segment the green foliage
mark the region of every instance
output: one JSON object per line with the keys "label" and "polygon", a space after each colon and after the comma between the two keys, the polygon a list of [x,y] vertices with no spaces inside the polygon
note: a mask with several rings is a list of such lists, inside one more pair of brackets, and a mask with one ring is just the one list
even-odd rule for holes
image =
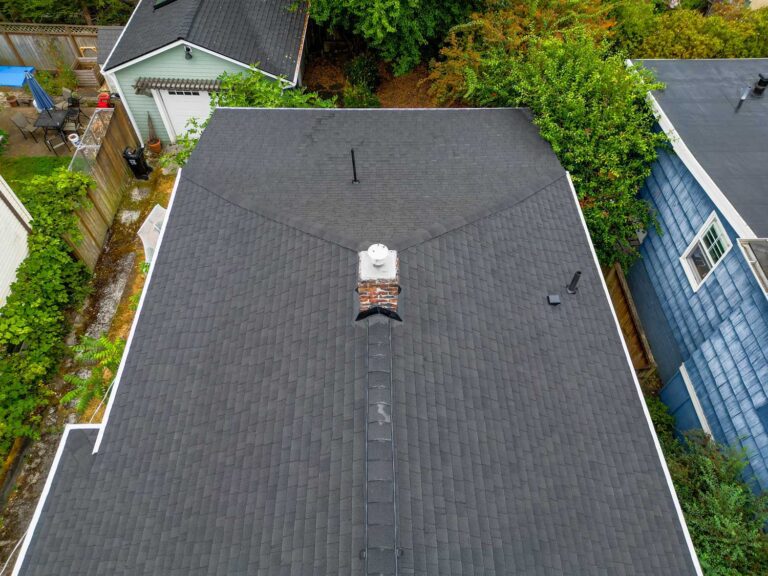
{"label": "green foliage", "polygon": [[639,47],[653,31],[657,25],[656,3],[652,0],[620,0],[613,3],[611,14],[616,21],[614,42],[627,55],[636,55]]}
{"label": "green foliage", "polygon": [[387,0],[373,3],[368,0],[314,0],[310,5],[311,15],[318,24],[330,27],[339,27],[359,35],[385,59],[394,63],[395,74],[403,74],[419,63],[424,49],[433,41],[441,39],[451,26],[463,20],[472,9],[481,5],[480,0]]}
{"label": "green foliage", "polygon": [[0,0],[0,19],[12,22],[28,22],[62,24],[90,24],[89,17],[93,24],[104,25],[115,24],[124,25],[127,21],[136,2],[131,0]]}
{"label": "green foliage", "polygon": [[524,53],[511,56],[500,50],[491,50],[480,55],[476,73],[466,75],[465,101],[482,106],[528,106],[534,113],[534,120],[564,166],[571,174],[598,255],[604,264],[618,262],[627,267],[638,255],[632,244],[638,230],[652,225],[653,219],[649,205],[637,197],[637,192],[648,175],[658,147],[667,143],[664,134],[654,130],[655,119],[647,100],[647,91],[660,88],[647,71],[636,68],[627,68],[621,56],[612,54],[606,42],[595,42],[592,36],[580,30],[574,30],[541,40],[531,39]]}
{"label": "green foliage", "polygon": [[75,360],[78,372],[65,375],[64,380],[75,387],[61,398],[60,403],[65,404],[77,398],[77,410],[82,413],[94,398],[100,398],[105,396],[111,379],[115,376],[125,348],[125,341],[119,338],[113,341],[109,339],[105,334],[97,338],[84,336],[80,343],[72,348],[75,354]]}
{"label": "green foliage", "polygon": [[441,59],[433,63],[430,78],[433,82],[431,90],[440,102],[454,102],[464,98],[468,89],[472,90],[481,68],[489,59],[514,58],[526,51],[530,40],[539,37],[560,37],[565,31],[584,30],[597,40],[610,36],[614,22],[608,16],[608,9],[601,0],[531,0],[519,2],[508,2],[504,0],[487,0],[485,12],[472,14],[468,22],[455,27],[450,31],[446,44],[440,51]]}
{"label": "green foliage", "polygon": [[349,108],[373,108],[380,107],[381,103],[378,97],[365,86],[359,85],[351,85],[347,84],[343,91],[343,99],[344,107]]}
{"label": "green foliage", "polygon": [[[301,108],[314,107],[329,108],[335,106],[335,100],[322,99],[317,93],[307,91],[302,87],[286,89],[283,79],[271,80],[253,67],[249,71],[238,73],[223,73],[219,78],[221,82],[220,90],[211,94],[211,112],[217,107]],[[188,123],[188,131],[177,139],[177,152],[162,156],[161,165],[175,164],[182,167],[186,163],[197,144],[198,139],[210,120],[210,116],[203,123],[193,119]]]}
{"label": "green foliage", "polygon": [[7,132],[5,130],[1,129],[0,130],[0,156],[2,156],[8,144],[8,140],[9,136]]}
{"label": "green foliage", "polygon": [[718,5],[711,15],[705,16],[697,10],[671,10],[658,15],[653,27],[637,49],[635,56],[649,58],[733,58],[768,57],[768,8],[750,10],[738,4],[733,5]]}
{"label": "green foliage", "polygon": [[64,348],[62,342],[67,330],[66,310],[80,302],[87,292],[88,273],[84,266],[74,260],[64,237],[77,241],[79,232],[74,211],[87,206],[86,191],[94,183],[90,177],[61,169],[51,176],[37,176],[16,192],[33,217],[32,232],[28,238],[29,254],[17,270],[17,276],[5,305],[0,311],[0,455],[6,454],[16,436],[36,436],[38,418],[35,413],[49,395],[44,382],[55,373]]}
{"label": "green foliage", "polygon": [[701,431],[688,433],[684,442],[680,442],[674,433],[674,420],[657,396],[648,396],[646,401],[664,452],[689,530],[704,572],[708,576],[756,576],[768,573],[768,536],[763,529],[768,519],[768,500],[765,495],[757,496],[745,482],[746,454],[742,451],[719,445]]}
{"label": "green foliage", "polygon": [[379,79],[378,74],[378,63],[375,57],[370,53],[364,53],[353,58],[345,67],[345,72],[347,80],[350,84],[366,88],[369,91],[373,91],[377,87]]}

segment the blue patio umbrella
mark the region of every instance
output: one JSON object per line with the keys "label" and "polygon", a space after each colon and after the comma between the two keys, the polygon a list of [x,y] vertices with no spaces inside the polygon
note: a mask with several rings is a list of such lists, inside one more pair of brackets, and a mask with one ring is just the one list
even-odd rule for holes
{"label": "blue patio umbrella", "polygon": [[27,72],[25,75],[26,82],[38,107],[43,110],[48,111],[50,116],[50,110],[54,109],[54,103],[50,96],[46,92],[31,73]]}

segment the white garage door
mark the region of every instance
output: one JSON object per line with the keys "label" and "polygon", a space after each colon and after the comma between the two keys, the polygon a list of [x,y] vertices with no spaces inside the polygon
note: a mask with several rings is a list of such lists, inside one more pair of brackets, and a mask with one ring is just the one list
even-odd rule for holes
{"label": "white garage door", "polygon": [[206,119],[210,112],[210,98],[208,92],[202,91],[162,90],[161,93],[168,117],[177,137],[187,131],[187,123],[192,118],[202,121]]}

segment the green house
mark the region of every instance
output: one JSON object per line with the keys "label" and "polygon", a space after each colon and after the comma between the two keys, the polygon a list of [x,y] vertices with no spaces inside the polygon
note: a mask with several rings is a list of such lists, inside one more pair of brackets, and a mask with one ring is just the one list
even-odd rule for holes
{"label": "green house", "polygon": [[303,65],[303,49],[308,22],[308,11],[305,3],[294,0],[141,0],[101,68],[112,90],[118,93],[141,140],[147,141],[150,117],[157,136],[165,143],[174,143],[179,135],[185,132],[190,118],[206,119],[210,109],[210,93],[218,88],[218,76],[224,72],[239,72],[254,66],[264,74],[275,79],[282,78],[288,87],[300,85]]}

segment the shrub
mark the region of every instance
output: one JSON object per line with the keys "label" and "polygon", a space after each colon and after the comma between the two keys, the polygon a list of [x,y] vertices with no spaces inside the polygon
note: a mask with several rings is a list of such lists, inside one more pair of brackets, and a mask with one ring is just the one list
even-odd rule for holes
{"label": "shrub", "polygon": [[64,237],[77,241],[80,236],[74,211],[87,206],[86,192],[93,180],[85,175],[61,169],[51,176],[33,178],[28,185],[18,189],[19,196],[33,217],[32,232],[28,238],[28,255],[17,270],[17,276],[5,305],[0,311],[0,455],[6,454],[14,439],[20,436],[35,437],[38,433],[36,410],[48,400],[49,392],[44,384],[56,371],[64,349],[63,340],[68,327],[66,311],[80,302],[87,292],[88,273],[83,264],[74,260]]}
{"label": "shrub", "polygon": [[[211,112],[217,107],[250,107],[279,108],[334,107],[335,100],[322,99],[316,92],[308,92],[302,87],[286,89],[283,79],[273,80],[268,78],[253,66],[249,71],[237,73],[223,73],[219,78],[221,82],[219,91],[211,93]],[[177,140],[177,152],[161,157],[161,165],[175,164],[182,166],[186,163],[197,144],[198,139],[210,120],[210,117],[200,123],[193,118],[188,124],[188,131]]]}
{"label": "shrub", "polygon": [[348,82],[353,85],[363,87],[372,92],[378,86],[378,62],[374,56],[368,52],[357,56],[345,65],[345,72]]}
{"label": "shrub", "polygon": [[656,148],[667,143],[664,134],[654,130],[655,118],[647,99],[647,91],[659,88],[647,71],[637,68],[627,68],[621,56],[612,53],[607,42],[597,42],[585,31],[573,29],[545,39],[528,38],[527,50],[519,54],[508,55],[505,50],[494,49],[478,52],[476,66],[465,70],[464,101],[481,106],[528,106],[534,113],[534,120],[564,166],[571,174],[598,255],[604,264],[620,263],[626,267],[638,256],[633,244],[638,230],[654,223],[650,207],[636,196],[657,155]]}
{"label": "shrub", "polygon": [[463,99],[475,78],[481,73],[480,67],[490,59],[515,58],[526,51],[529,41],[536,38],[550,36],[560,37],[565,31],[579,29],[587,31],[596,40],[609,37],[614,23],[607,15],[607,10],[600,0],[548,0],[510,3],[503,0],[488,0],[486,12],[472,14],[468,23],[451,28],[445,46],[440,50],[441,59],[433,63],[430,78],[433,82],[431,90],[438,100],[444,103],[451,103]]}
{"label": "shrub", "polygon": [[358,85],[346,85],[343,92],[343,103],[346,108],[371,108],[380,107],[381,105],[379,98],[374,94],[366,86]]}
{"label": "shrub", "polygon": [[105,334],[98,338],[84,336],[80,344],[73,347],[76,365],[80,372],[65,375],[63,380],[74,385],[73,389],[61,398],[60,403],[65,404],[77,398],[77,410],[82,413],[91,401],[96,398],[105,396],[110,382],[115,376],[125,348],[125,341],[119,338],[112,342]]}
{"label": "shrub", "polygon": [[744,479],[747,464],[745,452],[717,444],[701,430],[687,433],[682,443],[674,434],[674,420],[657,396],[648,396],[646,400],[669,467],[676,491],[704,573],[708,576],[756,576],[768,573],[768,536],[763,529],[768,519],[768,498],[764,495],[756,495]]}
{"label": "shrub", "polygon": [[647,58],[733,58],[768,57],[768,8],[753,10],[747,9],[742,4],[728,5],[719,4],[714,7],[712,15],[706,16],[697,11],[680,9],[668,11],[659,15],[652,30],[637,49],[637,56]]}

